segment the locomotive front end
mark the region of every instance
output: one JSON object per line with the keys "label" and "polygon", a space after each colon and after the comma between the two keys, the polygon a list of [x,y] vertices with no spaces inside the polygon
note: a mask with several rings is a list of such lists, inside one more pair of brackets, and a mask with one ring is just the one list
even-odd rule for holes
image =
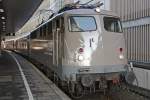
{"label": "locomotive front end", "polygon": [[[102,89],[102,88],[106,89],[108,85],[108,81],[115,83],[119,82],[121,77],[120,76],[126,71],[125,67],[127,63],[126,54],[124,35],[123,36],[121,24],[119,17],[118,17],[110,12],[106,11],[102,11],[101,13],[91,13],[89,9],[88,12],[92,14],[73,14],[68,16],[66,20],[68,23],[66,31],[65,40],[65,50],[64,50],[66,55],[63,60],[64,64],[63,67],[64,79],[68,81],[69,82],[80,85],[80,89],[82,87],[87,87],[96,89],[97,88]],[[83,10],[81,10],[85,12],[87,11]]]}

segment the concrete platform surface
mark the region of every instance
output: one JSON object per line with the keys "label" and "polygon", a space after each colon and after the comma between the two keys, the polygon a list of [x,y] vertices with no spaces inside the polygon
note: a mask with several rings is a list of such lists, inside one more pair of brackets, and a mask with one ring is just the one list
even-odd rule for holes
{"label": "concrete platform surface", "polygon": [[0,100],[70,100],[70,98],[65,94],[52,82],[46,77],[33,65],[22,57],[12,52],[7,51],[3,51],[1,56],[0,57]]}

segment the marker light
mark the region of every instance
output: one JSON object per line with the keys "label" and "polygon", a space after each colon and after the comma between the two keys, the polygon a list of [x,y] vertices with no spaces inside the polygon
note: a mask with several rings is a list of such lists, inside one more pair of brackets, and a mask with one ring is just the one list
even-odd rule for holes
{"label": "marker light", "polygon": [[85,58],[81,55],[79,55],[78,58],[79,61],[83,61],[84,59]]}
{"label": "marker light", "polygon": [[79,53],[83,53],[84,51],[84,49],[83,48],[79,48]]}
{"label": "marker light", "polygon": [[2,24],[5,24],[7,22],[2,22]]}
{"label": "marker light", "polygon": [[1,19],[5,19],[6,18],[2,16]]}
{"label": "marker light", "polygon": [[0,12],[4,12],[4,10],[2,9],[0,9]]}
{"label": "marker light", "polygon": [[98,7],[94,10],[99,13],[100,12],[100,8]]}

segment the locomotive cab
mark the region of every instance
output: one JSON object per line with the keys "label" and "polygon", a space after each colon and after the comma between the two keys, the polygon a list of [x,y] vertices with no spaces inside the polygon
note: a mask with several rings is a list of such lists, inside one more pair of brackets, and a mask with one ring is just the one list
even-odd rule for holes
{"label": "locomotive cab", "polygon": [[64,42],[64,46],[65,56],[63,60],[63,71],[64,79],[66,80],[70,80],[74,82],[81,82],[82,86],[88,87],[93,86],[94,82],[98,81],[107,80],[105,81],[111,80],[111,81],[115,79],[119,80],[120,76],[121,73],[125,71],[125,67],[127,63],[125,45],[124,35],[123,34],[120,19],[116,15],[111,12],[107,11],[102,11],[99,13],[92,9],[83,9],[77,10],[77,8],[74,12],[74,10],[70,11],[70,13],[66,15],[66,23],[67,21],[65,32]]}

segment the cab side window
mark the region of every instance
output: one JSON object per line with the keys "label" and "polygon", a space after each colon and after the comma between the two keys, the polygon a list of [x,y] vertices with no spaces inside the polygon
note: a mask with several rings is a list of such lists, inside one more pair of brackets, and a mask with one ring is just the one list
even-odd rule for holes
{"label": "cab side window", "polygon": [[121,33],[122,31],[121,23],[119,19],[120,18],[108,17],[104,17],[104,27],[106,31],[113,32]]}

